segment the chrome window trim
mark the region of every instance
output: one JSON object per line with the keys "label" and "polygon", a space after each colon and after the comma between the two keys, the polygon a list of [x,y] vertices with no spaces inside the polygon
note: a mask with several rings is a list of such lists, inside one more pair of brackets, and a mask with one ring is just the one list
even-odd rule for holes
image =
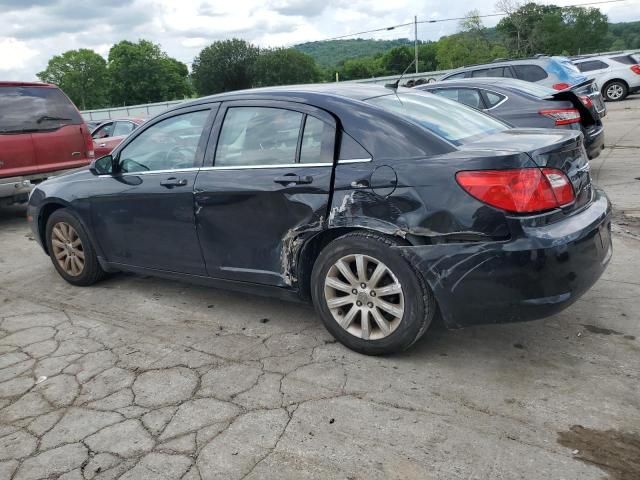
{"label": "chrome window trim", "polygon": [[203,171],[218,170],[229,170],[252,169],[286,168],[314,167],[323,167],[321,166],[329,167],[334,164],[326,162],[328,163],[300,163],[278,164],[256,165],[211,166],[199,169]]}
{"label": "chrome window trim", "polygon": [[[221,170],[259,169],[278,168],[290,168],[313,167],[329,167],[334,164],[326,162],[324,163],[301,163],[281,164],[259,165],[218,166],[199,167],[176,169],[153,170],[137,172],[123,172],[120,174],[124,176],[131,175],[136,176],[154,174],[169,174],[185,172]],[[338,161],[339,164],[346,164],[371,162],[373,158],[363,158],[361,159],[347,159]],[[114,177],[110,174],[102,174],[97,177]]]}
{"label": "chrome window trim", "polygon": [[370,158],[364,158],[348,159],[338,160],[338,164],[363,163],[370,162],[371,162],[372,158],[368,157]]}
{"label": "chrome window trim", "polygon": [[505,94],[498,92],[482,87],[476,87],[480,90],[484,90],[483,91],[492,93],[502,97],[504,98],[499,102],[493,106],[483,110],[485,111],[489,111],[499,106],[505,102],[509,99],[509,96]]}

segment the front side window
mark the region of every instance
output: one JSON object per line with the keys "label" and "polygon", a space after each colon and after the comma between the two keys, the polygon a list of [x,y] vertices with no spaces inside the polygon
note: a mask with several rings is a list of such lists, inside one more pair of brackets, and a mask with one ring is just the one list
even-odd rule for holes
{"label": "front side window", "polygon": [[117,121],[115,125],[112,136],[125,136],[130,134],[135,128],[135,124],[131,122],[127,121]]}
{"label": "front side window", "polygon": [[548,75],[544,69],[539,66],[535,65],[523,65],[512,65],[518,78],[527,81],[532,82],[536,82],[544,79],[548,77]]}
{"label": "front side window", "polygon": [[73,104],[58,88],[44,87],[12,86],[2,86],[0,90],[0,133],[12,133],[52,131],[67,125],[82,125],[84,121]]}
{"label": "front side window", "polygon": [[95,139],[99,139],[111,137],[113,134],[114,126],[114,122],[110,122],[100,126],[100,127],[93,132],[92,137]]}
{"label": "front side window", "polygon": [[198,167],[199,161],[197,154],[197,150],[210,110],[204,110],[177,115],[163,120],[149,127],[124,147],[119,156],[120,170],[125,173],[165,170],[175,170]]}
{"label": "front side window", "polygon": [[452,143],[456,145],[467,143],[487,135],[506,130],[508,126],[488,115],[451,100],[434,95],[427,94],[398,92],[397,94],[369,98],[366,102],[397,114],[414,122],[424,127]]}
{"label": "front side window", "polygon": [[220,134],[216,151],[215,166],[246,166],[291,164],[296,162],[297,147],[303,114],[299,112],[277,108],[263,107],[232,107],[227,110]]}

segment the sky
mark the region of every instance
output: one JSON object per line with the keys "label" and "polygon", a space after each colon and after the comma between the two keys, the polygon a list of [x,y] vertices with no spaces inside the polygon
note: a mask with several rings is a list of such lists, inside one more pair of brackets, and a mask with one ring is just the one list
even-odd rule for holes
{"label": "sky", "polygon": [[[322,40],[337,36],[409,22],[417,15],[419,20],[443,19],[462,16],[475,8],[482,14],[495,13],[497,9],[493,1],[465,0],[206,0],[0,0],[0,80],[36,80],[36,73],[45,69],[50,57],[72,49],[89,48],[106,57],[111,46],[122,39],[136,41],[143,38],[160,44],[169,55],[189,64],[202,48],[217,40],[241,38],[263,47],[289,46],[308,41]],[[640,0],[625,0],[621,2],[596,6],[614,22],[640,20]],[[457,31],[458,21],[419,25],[418,37],[423,40],[434,40]],[[413,36],[413,25],[361,37],[387,39]],[[585,3],[590,0],[558,0],[542,2],[563,5]],[[500,18],[484,18],[485,26],[493,26]]]}

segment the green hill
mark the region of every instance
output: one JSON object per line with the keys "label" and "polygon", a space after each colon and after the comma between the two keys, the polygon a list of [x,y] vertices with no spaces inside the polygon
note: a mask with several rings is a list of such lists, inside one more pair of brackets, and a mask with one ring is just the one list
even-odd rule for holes
{"label": "green hill", "polygon": [[406,38],[391,40],[358,39],[351,39],[309,42],[296,45],[292,47],[298,50],[313,57],[320,66],[325,67],[334,66],[339,64],[346,59],[351,59],[361,57],[373,56],[379,53],[383,53],[396,46],[409,45],[413,45],[413,41]]}

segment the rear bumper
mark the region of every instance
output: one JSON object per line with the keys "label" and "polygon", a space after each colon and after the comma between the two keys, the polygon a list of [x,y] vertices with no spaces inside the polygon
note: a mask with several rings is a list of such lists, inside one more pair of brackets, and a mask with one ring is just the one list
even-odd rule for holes
{"label": "rear bumper", "polygon": [[434,292],[446,325],[452,327],[476,324],[531,320],[548,316],[563,310],[585,293],[598,279],[605,269],[612,255],[610,230],[611,206],[604,192],[596,189],[594,201],[583,211],[550,225],[529,228],[518,221],[520,231],[516,238],[504,242],[449,244],[409,247],[400,247],[423,274]]}
{"label": "rear bumper", "polygon": [[68,169],[50,172],[6,178],[0,178],[0,199],[13,199],[17,202],[27,201],[29,193],[35,185],[45,180],[54,176],[61,175],[77,170],[77,168],[71,168],[73,169]]}
{"label": "rear bumper", "polygon": [[601,151],[604,149],[605,143],[604,126],[600,125],[584,131],[584,143],[587,154],[589,159],[593,159],[600,155]]}

